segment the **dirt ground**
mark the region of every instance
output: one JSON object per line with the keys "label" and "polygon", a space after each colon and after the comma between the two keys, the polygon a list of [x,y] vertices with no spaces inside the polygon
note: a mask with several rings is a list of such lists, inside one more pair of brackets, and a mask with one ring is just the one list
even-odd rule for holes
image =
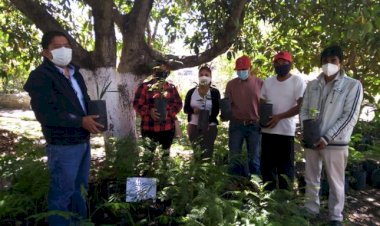
{"label": "dirt ground", "polygon": [[[39,123],[35,119],[34,115],[32,111],[0,109],[0,155],[10,151],[20,135],[28,137],[39,139],[41,143],[44,143]],[[367,226],[380,225],[380,189],[368,187],[364,190],[358,191],[351,189],[346,197],[345,216],[345,225],[362,226]],[[94,159],[101,158],[104,154],[102,150],[102,139],[99,137],[93,137],[91,142],[95,148],[92,149],[92,156]],[[321,215],[327,217],[327,210],[323,209]],[[322,200],[322,206],[327,206],[327,200]],[[321,220],[322,222],[327,220]]]}

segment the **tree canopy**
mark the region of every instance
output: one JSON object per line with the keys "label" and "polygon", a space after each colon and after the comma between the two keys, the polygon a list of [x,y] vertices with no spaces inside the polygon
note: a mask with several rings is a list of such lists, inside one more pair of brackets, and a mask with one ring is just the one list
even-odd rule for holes
{"label": "tree canopy", "polygon": [[[247,10],[244,26],[237,42],[238,48],[246,51],[254,56],[258,66],[266,70],[270,67],[271,59],[275,52],[281,49],[289,50],[293,53],[296,67],[307,74],[315,67],[320,67],[319,55],[323,48],[331,44],[337,44],[343,47],[344,53],[344,65],[347,72],[362,82],[366,92],[366,99],[373,101],[373,97],[379,93],[380,53],[378,47],[380,43],[380,5],[372,1],[338,1],[263,1],[251,2],[248,8],[256,10]],[[270,28],[265,35],[257,29],[257,26],[250,26],[250,24],[257,24],[257,22],[264,22],[265,26]]]}
{"label": "tree canopy", "polygon": [[[143,75],[155,60],[173,60],[172,67],[176,69],[194,66],[207,62],[226,52],[230,58],[241,51],[251,56],[264,75],[269,71],[274,53],[279,50],[287,50],[293,53],[296,67],[306,73],[319,66],[319,53],[323,47],[335,43],[343,47],[345,54],[345,67],[356,78],[360,79],[364,84],[367,100],[379,92],[379,51],[380,5],[373,0],[351,1],[338,0],[334,1],[322,0],[299,1],[295,0],[259,1],[237,0],[155,0],[128,1],[118,0],[86,0],[82,1],[70,0],[5,0],[1,7],[6,8],[0,14],[2,32],[1,39],[7,41],[7,46],[16,47],[9,51],[19,56],[17,49],[22,50],[23,45],[29,47],[25,52],[32,63],[36,55],[36,28],[42,31],[54,29],[65,31],[72,39],[75,54],[74,62],[85,68],[110,67],[117,67],[120,72],[131,72]],[[177,39],[182,39],[186,47],[192,49],[192,56],[179,56],[167,46]],[[0,58],[5,63],[10,61],[12,55],[3,51]],[[24,57],[20,61],[29,61]],[[25,17],[21,16],[20,11]]]}

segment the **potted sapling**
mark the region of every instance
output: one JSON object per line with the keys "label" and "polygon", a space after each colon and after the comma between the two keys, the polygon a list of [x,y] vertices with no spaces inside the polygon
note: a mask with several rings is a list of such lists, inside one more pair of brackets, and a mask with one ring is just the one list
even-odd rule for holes
{"label": "potted sapling", "polygon": [[166,120],[167,112],[167,99],[163,96],[165,95],[159,95],[158,97],[154,99],[154,105],[157,110],[157,111],[159,114],[159,120],[160,122],[164,122]]}
{"label": "potted sapling", "polygon": [[268,127],[268,124],[271,119],[273,112],[273,104],[271,104],[269,100],[264,100],[260,102],[259,111],[259,118],[260,116],[259,122],[261,127]]}
{"label": "potted sapling", "polygon": [[211,96],[207,94],[206,94],[203,99],[201,99],[197,100],[203,102],[202,105],[202,106],[199,112],[198,119],[198,124],[197,126],[198,130],[207,130],[209,125],[209,119],[210,111],[208,110],[206,110],[206,104],[207,100],[211,100]]}
{"label": "potted sapling", "polygon": [[309,114],[310,118],[305,120],[302,122],[303,126],[303,135],[304,147],[307,148],[315,149],[316,148],[315,144],[318,142],[321,137],[320,124],[319,111],[320,110],[312,108],[314,109],[310,109]]}
{"label": "potted sapling", "polygon": [[227,97],[225,97],[219,100],[220,112],[220,117],[222,121],[227,121],[231,119],[232,117],[232,113],[231,100]]}
{"label": "potted sapling", "polygon": [[107,114],[106,101],[102,99],[107,91],[111,83],[111,81],[106,81],[103,85],[103,86],[99,91],[99,86],[97,82],[96,81],[97,87],[96,85],[97,96],[97,100],[90,100],[88,104],[88,115],[98,115],[100,116],[96,119],[95,119],[98,123],[103,125],[104,127],[99,129],[102,131],[107,131],[108,129],[108,118]]}
{"label": "potted sapling", "polygon": [[157,82],[150,87],[149,91],[154,92],[153,96],[154,100],[154,107],[159,115],[159,122],[162,123],[166,120],[167,114],[167,112],[168,100],[166,99],[167,93],[164,88],[165,79],[163,78],[159,78]]}

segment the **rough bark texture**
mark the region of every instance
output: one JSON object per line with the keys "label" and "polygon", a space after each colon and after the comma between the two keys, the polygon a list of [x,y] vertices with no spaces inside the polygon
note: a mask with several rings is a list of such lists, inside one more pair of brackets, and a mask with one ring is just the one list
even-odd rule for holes
{"label": "rough bark texture", "polygon": [[121,73],[132,72],[145,72],[139,67],[143,67],[150,63],[154,59],[149,56],[144,47],[146,44],[145,39],[144,41],[146,27],[150,12],[152,8],[153,4],[153,0],[142,0],[140,1],[136,1],[129,15],[129,19],[127,24],[123,28],[122,32],[123,36],[123,45],[121,57],[120,62],[118,69]]}
{"label": "rough bark texture", "polygon": [[[232,7],[230,17],[225,21],[224,26],[225,27],[224,31],[219,34],[218,35],[211,48],[208,49],[198,55],[187,56],[183,56],[163,55],[155,50],[146,45],[145,48],[153,59],[171,59],[176,60],[171,64],[171,68],[175,69],[179,69],[183,68],[196,66],[210,61],[221,54],[228,50],[231,46],[236,38],[242,26],[243,26],[244,12],[245,7],[248,0],[235,0]],[[175,63],[175,61],[183,62],[181,64]]]}
{"label": "rough bark texture", "polygon": [[[244,15],[244,10],[248,0],[237,0],[233,1],[230,15],[224,23],[226,29],[219,34],[211,47],[198,55],[188,56],[181,56],[165,55],[153,49],[148,44],[145,39],[145,34],[147,23],[153,4],[154,0],[143,0],[135,1],[132,9],[130,13],[125,15],[121,14],[116,8],[113,0],[84,0],[91,7],[94,18],[95,46],[94,52],[89,52],[78,43],[75,39],[68,35],[72,43],[74,52],[73,61],[82,67],[89,69],[95,69],[101,67],[116,67],[116,44],[114,23],[118,25],[123,36],[123,42],[122,53],[118,68],[119,72],[124,73],[132,72],[136,74],[144,74],[144,68],[155,60],[167,60],[172,59],[183,63],[172,63],[171,68],[177,69],[195,66],[209,61],[226,51],[232,45],[242,26]],[[36,0],[10,0],[15,6],[18,9],[34,22],[36,26],[44,32],[50,30],[59,30],[69,34],[57,20],[53,16],[48,13],[46,5],[41,4]]]}
{"label": "rough bark texture", "polygon": [[[149,72],[153,61],[169,61],[172,69],[177,69],[196,66],[209,61],[226,51],[233,43],[239,32],[243,22],[245,6],[249,0],[232,0],[229,18],[224,21],[225,30],[217,35],[211,47],[198,55],[188,56],[182,56],[164,55],[150,46],[145,37],[146,27],[155,0],[138,0],[134,1],[132,9],[128,14],[123,14],[116,8],[114,0],[84,0],[83,2],[91,8],[94,21],[95,49],[91,52],[82,47],[58,21],[48,12],[48,6],[37,0],[9,0],[42,31],[58,30],[67,34],[72,44],[73,52],[73,62],[83,68],[82,72],[87,79],[87,84],[93,99],[96,88],[96,80],[100,85],[107,81],[113,81],[108,90],[120,92],[106,93],[105,99],[107,103],[109,118],[109,136],[122,137],[128,135],[135,136],[135,113],[132,106],[132,100],[137,83]],[[115,24],[119,27],[123,37],[122,50],[120,64],[116,66],[116,49]]]}
{"label": "rough bark texture", "polygon": [[114,4],[113,5],[113,1],[107,0],[86,0],[92,9],[92,14],[94,18],[95,45],[95,50],[93,56],[93,62],[96,67],[116,67],[116,39],[115,34],[113,17],[112,17]]}

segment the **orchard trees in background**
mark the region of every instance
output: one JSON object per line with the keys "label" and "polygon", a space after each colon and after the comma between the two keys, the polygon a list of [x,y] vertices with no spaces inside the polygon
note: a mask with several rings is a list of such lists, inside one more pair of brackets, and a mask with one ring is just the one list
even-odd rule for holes
{"label": "orchard trees in background", "polygon": [[0,77],[1,85],[0,92],[4,92],[6,93],[18,91],[17,88],[22,86],[29,72],[30,68],[38,62],[40,62],[40,58],[38,57],[38,33],[36,29],[30,21],[18,11],[11,7],[10,7],[2,1],[0,4]]}
{"label": "orchard trees in background", "polygon": [[[82,67],[90,90],[94,91],[96,82],[101,85],[111,80],[110,91],[119,91],[107,93],[106,97],[110,118],[110,135],[120,137],[135,134],[135,117],[131,102],[136,84],[148,75],[155,61],[171,60],[171,66],[175,69],[196,66],[209,61],[226,52],[230,60],[242,52],[251,56],[255,66],[264,77],[271,74],[271,63],[273,55],[279,50],[289,50],[294,54],[295,66],[306,74],[319,66],[319,52],[328,45],[335,43],[342,45],[346,56],[345,67],[353,77],[360,79],[363,83],[367,100],[374,103],[374,98],[379,92],[380,55],[379,51],[380,5],[373,0],[359,1],[355,0],[349,1],[338,0],[334,1],[321,0],[297,1],[298,0],[274,1],[223,0],[144,0],[138,1],[112,0],[86,0],[82,1],[68,0],[4,0],[1,6],[7,10],[0,13],[1,28],[10,27],[1,31],[0,40],[4,40],[11,47],[18,46],[20,50],[10,48],[10,52],[0,53],[3,64],[10,64],[14,55],[20,64],[34,64],[40,60],[38,41],[40,37],[36,30],[44,31],[55,29],[63,31],[70,35],[74,50],[74,62]],[[185,56],[177,55],[169,45],[176,40],[183,40],[185,48],[189,48],[193,55]],[[20,43],[27,43],[24,50]]]}
{"label": "orchard trees in background", "polygon": [[[347,1],[341,0],[331,1],[325,0],[317,1],[252,1],[249,5],[245,18],[244,27],[236,43],[237,49],[243,49],[252,54],[257,62],[257,66],[262,68],[264,72],[268,72],[271,66],[271,58],[275,52],[281,49],[290,50],[293,54],[296,67],[307,74],[315,67],[320,67],[319,55],[323,48],[331,44],[338,44],[342,46],[345,56],[344,67],[353,77],[362,81],[365,91],[365,98],[374,104],[374,97],[380,93],[380,51],[379,47],[380,43],[380,5],[375,1],[370,0],[362,1]],[[264,24],[266,29],[264,33],[258,30],[258,21]]]}
{"label": "orchard trees in background", "polygon": [[[132,107],[132,99],[136,85],[149,73],[155,61],[170,61],[173,69],[195,66],[209,61],[223,53],[232,45],[240,30],[244,16],[247,0],[221,1],[203,1],[199,0],[185,1],[162,0],[158,1],[148,0],[132,1],[112,0],[86,0],[82,1],[68,0],[43,1],[31,0],[6,0],[6,5],[20,11],[41,31],[60,30],[68,34],[74,51],[73,62],[82,67],[82,72],[86,77],[90,93],[94,93],[97,84],[101,86],[111,81],[110,91],[119,91],[107,93],[106,97],[110,120],[109,131],[110,136],[122,137],[130,135],[135,137],[135,114]],[[165,45],[156,40],[173,41],[177,38],[184,38],[190,47],[195,50],[195,54],[190,56],[177,56],[173,53],[165,50]],[[188,23],[195,23],[198,27],[192,35],[187,29]],[[160,39],[157,32],[158,28],[163,28],[167,37]],[[207,15],[212,15],[213,22]]]}

